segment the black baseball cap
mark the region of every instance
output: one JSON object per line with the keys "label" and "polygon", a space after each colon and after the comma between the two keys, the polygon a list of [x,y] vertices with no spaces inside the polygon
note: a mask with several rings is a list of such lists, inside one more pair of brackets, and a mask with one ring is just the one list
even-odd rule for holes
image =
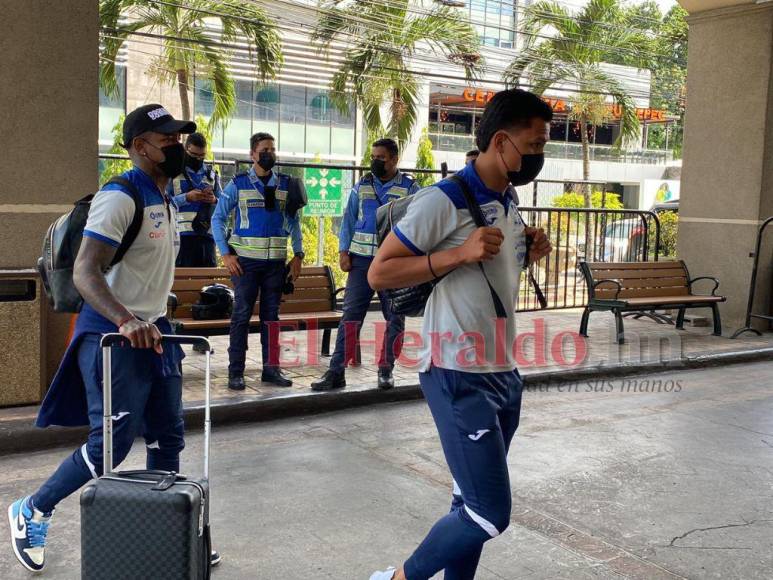
{"label": "black baseball cap", "polygon": [[148,104],[134,110],[126,116],[123,125],[123,147],[128,149],[133,139],[146,132],[154,132],[166,134],[175,133],[189,134],[196,131],[196,124],[191,121],[175,120],[171,114],[160,104]]}

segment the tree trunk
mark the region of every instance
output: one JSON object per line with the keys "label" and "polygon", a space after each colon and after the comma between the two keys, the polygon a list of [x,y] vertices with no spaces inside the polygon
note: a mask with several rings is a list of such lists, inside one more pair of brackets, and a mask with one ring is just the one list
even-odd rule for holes
{"label": "tree trunk", "polygon": [[[590,178],[590,148],[587,131],[588,122],[586,117],[584,115],[580,117],[583,164],[583,180],[588,181]],[[591,208],[591,186],[588,184],[584,184],[582,190],[583,188],[584,203],[586,208]]]}
{"label": "tree trunk", "polygon": [[182,110],[182,116],[183,120],[191,120],[191,111],[188,91],[189,87],[188,82],[188,71],[185,69],[177,69],[177,82],[180,95],[180,99]]}
{"label": "tree trunk", "polygon": [[394,128],[394,135],[395,139],[398,143],[398,147],[402,148],[402,143],[404,140],[404,136],[399,133],[400,122],[404,113],[404,105],[402,99],[400,90],[394,87],[393,92],[391,109],[392,121],[392,125]]}

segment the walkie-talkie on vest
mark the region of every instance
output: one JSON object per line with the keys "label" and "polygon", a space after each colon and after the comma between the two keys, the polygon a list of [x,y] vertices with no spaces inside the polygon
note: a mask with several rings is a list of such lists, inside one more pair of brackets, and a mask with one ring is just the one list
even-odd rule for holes
{"label": "walkie-talkie on vest", "polygon": [[277,187],[273,186],[266,185],[264,188],[264,192],[265,210],[272,211],[276,209],[276,195]]}

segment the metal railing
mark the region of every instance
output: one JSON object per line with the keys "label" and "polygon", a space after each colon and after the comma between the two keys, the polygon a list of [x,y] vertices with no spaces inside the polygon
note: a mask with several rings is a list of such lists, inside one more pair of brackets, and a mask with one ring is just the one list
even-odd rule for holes
{"label": "metal railing", "polygon": [[[618,163],[651,164],[664,164],[673,160],[673,152],[668,150],[645,149],[639,150],[630,150],[620,149],[610,145],[604,145],[590,144],[589,149],[589,156],[591,161],[604,161]],[[435,133],[427,134],[435,151],[465,152],[475,148],[475,139],[473,135],[463,134]],[[558,141],[551,141],[545,146],[545,151],[548,157],[559,159],[582,160],[583,156],[581,143]]]}
{"label": "metal railing", "polygon": [[[583,307],[587,298],[585,283],[576,265],[583,261],[638,261],[657,260],[660,252],[660,221],[654,212],[630,210],[559,208],[542,205],[560,193],[568,191],[581,192],[585,188],[601,192],[601,203],[608,194],[606,181],[574,181],[540,180],[520,190],[519,210],[528,225],[543,228],[554,247],[554,252],[535,266],[535,275],[548,301],[548,309]],[[289,173],[299,176],[304,168],[345,169],[350,186],[364,172],[369,171],[369,167],[352,165],[293,162],[278,162],[277,165]],[[518,311],[537,310],[539,306],[530,284],[524,278],[521,283],[518,304]],[[252,164],[250,160],[216,161],[224,183],[237,172]],[[430,173],[440,177],[453,172],[446,170],[422,170],[407,168],[400,170],[410,173]],[[102,154],[99,159],[129,159],[125,156]]]}
{"label": "metal railing", "polygon": [[[578,267],[581,261],[598,262],[632,262],[658,260],[660,249],[660,224],[657,214],[648,211],[537,207],[519,207],[524,222],[531,226],[543,228],[554,249],[552,253],[534,266],[534,274],[548,302],[548,309],[583,307],[587,301],[587,288]],[[521,283],[518,301],[518,311],[539,310],[539,305],[531,287],[524,276]]]}

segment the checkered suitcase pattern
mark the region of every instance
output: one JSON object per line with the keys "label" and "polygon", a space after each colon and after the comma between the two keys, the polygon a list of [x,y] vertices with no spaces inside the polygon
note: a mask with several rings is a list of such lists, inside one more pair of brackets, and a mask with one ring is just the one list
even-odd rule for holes
{"label": "checkered suitcase pattern", "polygon": [[169,474],[134,472],[129,475],[118,473],[113,476],[100,478],[88,484],[81,496],[82,580],[137,580],[141,579],[188,580],[206,580],[209,576],[209,541],[206,517],[207,487],[204,481],[177,481],[163,491],[155,488]]}
{"label": "checkered suitcase pattern", "polygon": [[110,371],[110,348],[115,345],[124,346],[121,335],[105,335],[102,342],[104,367],[103,383],[105,392],[103,423],[105,438],[103,476],[86,485],[81,495],[81,580],[208,580],[210,576],[209,495],[208,475],[210,430],[209,395],[211,348],[207,340],[197,337],[165,336],[164,341],[182,344],[201,344],[207,347],[206,368],[204,478],[190,479],[166,472],[144,471],[112,472],[112,415]]}

